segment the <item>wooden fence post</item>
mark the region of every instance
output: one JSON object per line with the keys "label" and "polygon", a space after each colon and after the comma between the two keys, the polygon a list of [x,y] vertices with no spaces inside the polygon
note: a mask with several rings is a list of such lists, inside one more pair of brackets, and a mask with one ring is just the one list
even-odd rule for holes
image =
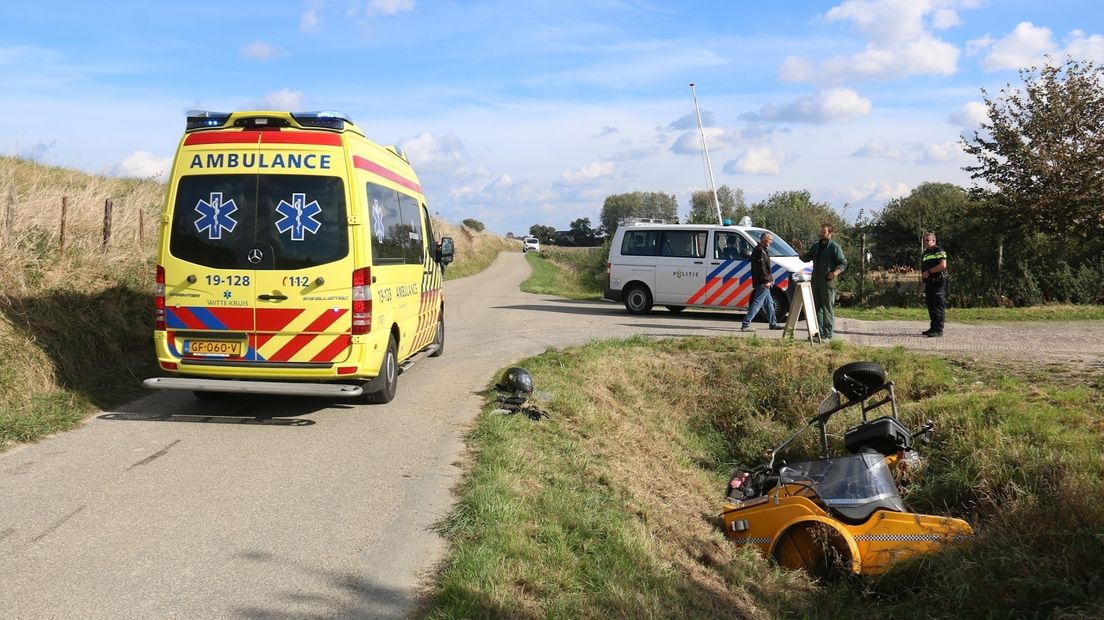
{"label": "wooden fence post", "polygon": [[64,251],[66,240],[66,222],[67,218],[68,196],[62,196],[61,213],[59,231],[59,251]]}
{"label": "wooden fence post", "polygon": [[110,241],[111,235],[111,226],[113,206],[113,202],[111,198],[107,198],[105,201],[104,213],[102,251],[106,251]]}
{"label": "wooden fence post", "polygon": [[144,245],[144,210],[140,208],[138,212],[139,217],[138,222],[138,237],[140,246]]}

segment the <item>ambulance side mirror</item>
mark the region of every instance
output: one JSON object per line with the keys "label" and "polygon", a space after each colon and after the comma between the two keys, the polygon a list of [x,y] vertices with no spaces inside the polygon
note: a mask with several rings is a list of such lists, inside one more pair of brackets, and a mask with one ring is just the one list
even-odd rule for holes
{"label": "ambulance side mirror", "polygon": [[454,259],[454,245],[452,237],[443,237],[437,245],[436,254],[436,259],[442,266],[450,264]]}

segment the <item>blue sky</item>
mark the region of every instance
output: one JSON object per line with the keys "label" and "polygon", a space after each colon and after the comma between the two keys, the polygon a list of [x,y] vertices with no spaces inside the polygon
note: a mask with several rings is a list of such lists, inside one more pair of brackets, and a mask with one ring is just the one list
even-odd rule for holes
{"label": "blue sky", "polygon": [[118,0],[109,4],[41,0],[5,3],[0,10],[0,152],[114,176],[159,176],[168,169],[189,109],[343,110],[375,141],[402,146],[418,170],[431,208],[453,222],[474,216],[496,233],[525,232],[533,223],[563,228],[582,216],[597,224],[602,202],[610,194],[637,190],[675,193],[685,215],[691,191],[709,187],[689,84],[695,81],[715,182],[743,189],[750,203],[780,190],[806,189],[850,218],[879,208],[926,180],[971,184],[961,167],[968,162],[955,143],[983,119],[980,92],[1020,83],[1016,69],[1041,62],[1045,53],[1104,63],[1104,7],[1094,0],[868,0],[781,2],[743,0],[671,2],[625,0],[478,2],[407,0],[190,1],[186,3]]}

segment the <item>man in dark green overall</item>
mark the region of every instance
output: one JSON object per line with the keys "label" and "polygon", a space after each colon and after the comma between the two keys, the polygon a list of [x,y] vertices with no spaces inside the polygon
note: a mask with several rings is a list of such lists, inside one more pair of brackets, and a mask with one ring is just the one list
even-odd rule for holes
{"label": "man in dark green overall", "polygon": [[812,287],[814,302],[816,309],[821,341],[831,340],[834,334],[834,306],[838,277],[846,268],[847,262],[842,249],[838,243],[832,240],[833,228],[831,224],[822,223],[819,241],[806,251],[800,240],[795,240],[795,245],[803,261],[813,261]]}
{"label": "man in dark green overall", "polygon": [[921,267],[925,293],[925,298],[930,320],[930,328],[921,333],[928,337],[943,337],[946,295],[948,287],[947,266],[947,253],[936,244],[936,235],[932,232],[925,232],[923,238],[924,248]]}

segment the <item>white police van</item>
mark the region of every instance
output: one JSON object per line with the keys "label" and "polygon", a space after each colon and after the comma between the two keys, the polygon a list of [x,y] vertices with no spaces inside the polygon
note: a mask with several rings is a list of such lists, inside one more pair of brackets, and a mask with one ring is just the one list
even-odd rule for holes
{"label": "white police van", "polygon": [[774,236],[769,251],[774,281],[773,295],[779,320],[786,316],[794,290],[793,281],[810,277],[813,264],[801,261],[797,252],[776,234],[763,228],[748,226],[636,223],[628,223],[618,228],[612,241],[607,268],[608,282],[604,294],[605,299],[623,302],[630,314],[648,313],[654,305],[662,305],[672,312],[678,312],[687,307],[746,311],[751,301],[752,285],[750,258],[752,250],[765,232]]}
{"label": "white police van", "polygon": [[528,236],[523,239],[523,245],[522,249],[523,253],[532,252],[540,252],[540,243],[538,238],[532,236]]}

